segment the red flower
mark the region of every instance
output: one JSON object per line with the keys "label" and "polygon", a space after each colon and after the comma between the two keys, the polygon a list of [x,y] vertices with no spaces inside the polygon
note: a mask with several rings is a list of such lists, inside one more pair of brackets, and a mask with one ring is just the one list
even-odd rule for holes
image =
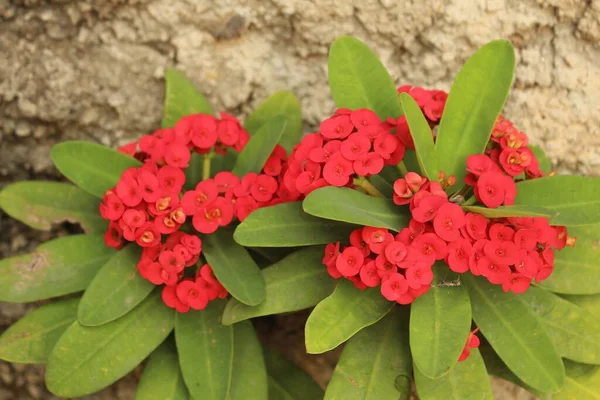
{"label": "red flower", "polygon": [[206,180],[198,183],[195,190],[187,191],[183,196],[181,200],[181,205],[185,214],[188,215],[194,215],[217,199],[218,193],[218,188],[216,184],[213,180]]}
{"label": "red flower", "polygon": [[337,258],[339,254],[340,242],[335,242],[337,243],[331,243],[326,246],[325,251],[325,255],[322,261],[324,265],[328,266],[331,265],[335,265]]}
{"label": "red flower", "polygon": [[119,249],[123,246],[123,232],[119,225],[113,221],[111,221],[106,232],[104,236],[104,241],[107,246],[112,248]]}
{"label": "red flower", "polygon": [[115,221],[119,219],[123,214],[126,208],[121,200],[115,193],[111,191],[105,195],[103,201],[99,206],[101,217],[110,221]]}
{"label": "red flower", "polygon": [[238,186],[241,182],[240,178],[228,171],[221,171],[216,174],[214,178],[214,183],[216,186],[219,193],[227,195],[229,194],[233,194],[234,188]]}
{"label": "red flower", "polygon": [[384,279],[397,272],[398,268],[397,266],[393,264],[386,258],[384,254],[381,254],[376,257],[375,262],[375,267],[376,265],[378,275],[383,279]]}
{"label": "red flower", "polygon": [[234,146],[238,142],[240,135],[241,130],[236,120],[234,119],[224,119],[218,122],[217,132],[218,138],[221,142],[223,144],[227,146]]}
{"label": "red flower", "polygon": [[202,242],[200,238],[194,235],[184,235],[181,240],[181,244],[187,248],[189,252],[193,255],[198,255],[201,253],[202,247]]}
{"label": "red flower", "polygon": [[[435,232],[441,239],[448,241],[453,241],[457,240],[461,237],[460,230],[466,223],[465,215],[460,206],[453,203],[442,204],[433,220],[433,224]],[[422,206],[424,202],[429,199],[424,199],[421,203]],[[430,196],[434,198],[438,196]]]}
{"label": "red flower", "polygon": [[381,135],[375,139],[373,146],[374,152],[386,160],[390,158],[392,153],[394,153],[399,145],[401,145],[397,137],[389,135]]}
{"label": "red flower", "polygon": [[446,262],[451,270],[458,273],[464,273],[469,271],[469,262],[473,249],[471,243],[467,240],[462,238],[452,242],[448,246],[448,254],[446,258]]}
{"label": "red flower", "polygon": [[522,249],[520,249],[517,254],[517,258],[514,264],[515,270],[522,275],[529,278],[529,280],[533,279],[542,268],[543,264],[537,252],[535,251],[529,251]]}
{"label": "red flower", "polygon": [[148,265],[146,271],[147,279],[155,285],[166,284],[167,286],[176,285],[179,279],[179,272],[176,267],[169,265],[166,266],[157,262],[153,262]]}
{"label": "red flower", "polygon": [[367,257],[370,253],[371,252],[368,245],[363,239],[362,234],[363,230],[362,228],[358,228],[351,232],[350,237],[350,244],[354,247],[360,249],[365,257]]}
{"label": "red flower", "polygon": [[419,201],[418,205],[414,208],[413,208],[411,212],[414,219],[419,222],[426,222],[432,220],[436,215],[438,211],[442,205],[447,204],[447,200],[441,197],[432,195],[428,195],[428,196]]}
{"label": "red flower", "polygon": [[343,250],[341,254],[337,258],[336,262],[336,266],[338,270],[342,275],[346,277],[353,276],[358,274],[364,262],[364,257],[361,250],[357,248],[350,246]]}
{"label": "red flower", "polygon": [[251,196],[245,196],[243,197],[237,198],[234,205],[236,218],[237,217],[240,221],[244,221],[247,216],[251,213],[258,208],[258,204],[255,199]]}
{"label": "red flower", "polygon": [[177,284],[176,292],[177,296],[181,303],[189,305],[192,309],[201,310],[205,308],[208,304],[208,296],[202,284],[202,278],[198,278],[194,281],[190,280],[183,280]]}
{"label": "red flower", "polygon": [[472,213],[466,213],[466,223],[465,228],[467,235],[462,235],[473,241],[481,240],[486,238],[486,234],[488,221],[486,218],[481,215]]}
{"label": "red flower", "polygon": [[321,122],[319,129],[323,137],[330,139],[342,139],[348,137],[351,133],[353,131],[354,127],[350,120],[350,115],[335,115]]}
{"label": "red flower", "polygon": [[341,154],[337,153],[328,160],[323,169],[323,177],[327,183],[333,186],[345,186],[350,179],[350,177],[354,172],[352,162],[344,158]]}
{"label": "red flower", "polygon": [[495,284],[502,284],[506,282],[510,279],[511,275],[511,270],[509,266],[505,264],[502,264],[491,261],[489,258],[484,256],[485,257],[481,257],[477,263],[477,267],[480,273],[489,280],[490,283]]}
{"label": "red flower", "polygon": [[173,251],[165,250],[160,253],[158,258],[159,262],[163,268],[168,268],[166,269],[172,270],[178,273],[184,270],[185,264],[185,259],[179,254]]}
{"label": "red flower", "polygon": [[164,157],[166,163],[170,166],[181,168],[187,168],[191,157],[189,149],[184,145],[174,143],[169,145],[166,149]]}
{"label": "red flower", "polygon": [[407,247],[402,243],[398,241],[394,241],[387,244],[384,251],[385,256],[390,263],[397,264],[401,262],[405,259],[408,253]]}
{"label": "red flower", "polygon": [[509,188],[504,174],[497,172],[484,172],[479,178],[476,185],[476,195],[481,202],[490,208],[497,208],[505,202],[505,197]]}
{"label": "red flower", "polygon": [[254,181],[251,187],[251,195],[259,202],[268,202],[272,198],[278,187],[277,182],[272,176],[261,174]]}
{"label": "red flower", "polygon": [[423,267],[411,267],[406,270],[406,280],[410,288],[419,289],[421,286],[428,285],[432,282],[433,278],[433,273],[431,268]]}
{"label": "red flower", "polygon": [[233,220],[233,206],[231,202],[219,196],[217,199],[204,208],[202,209],[193,216],[192,223],[195,229],[200,233],[209,234],[215,232],[219,226],[226,226]]}
{"label": "red flower", "polygon": [[387,299],[391,301],[397,301],[401,295],[408,293],[409,286],[405,278],[400,273],[395,273],[390,276],[382,282],[381,287],[381,294]]}
{"label": "red flower", "polygon": [[161,238],[160,234],[152,222],[147,222],[135,231],[135,239],[137,244],[142,247],[151,247],[156,245],[160,242]]}
{"label": "red flower", "polygon": [[535,230],[529,229],[519,229],[514,235],[513,239],[518,248],[526,250],[534,250],[537,245],[537,235]]}
{"label": "red flower", "polygon": [[514,239],[515,232],[512,228],[508,226],[503,223],[496,223],[492,224],[489,230],[489,236],[490,240],[495,241],[513,241]]}
{"label": "red flower", "polygon": [[143,198],[143,193],[136,180],[132,178],[128,179],[124,179],[122,178],[117,184],[115,189],[116,193],[124,204],[129,207],[134,207],[140,204]]}
{"label": "red flower", "polygon": [[169,306],[168,307],[176,309],[177,312],[184,313],[189,312],[190,306],[181,302],[178,297],[176,293],[176,286],[174,285],[172,286],[164,286],[162,293],[162,299],[165,305]]}
{"label": "red flower", "polygon": [[177,122],[174,129],[175,129],[176,134],[191,137],[191,142],[197,147],[203,149],[208,149],[214,146],[217,141],[217,120],[213,116],[204,114],[197,114],[183,117]]}
{"label": "red flower", "polygon": [[372,110],[364,109],[358,109],[350,112],[350,120],[355,127],[359,129],[372,125],[379,125],[381,122],[379,118]]}
{"label": "red flower", "polygon": [[515,244],[511,241],[503,241],[491,240],[486,243],[484,247],[484,254],[494,263],[510,265],[515,263],[517,259],[517,249]]}
{"label": "red flower", "polygon": [[321,147],[315,147],[311,149],[308,155],[308,159],[313,162],[320,163],[327,162],[332,156],[340,151],[342,142],[339,140],[331,140]]}
{"label": "red flower", "polygon": [[525,292],[530,287],[531,283],[531,278],[530,278],[518,273],[513,273],[508,281],[507,281],[502,284],[502,288],[505,293],[511,291],[516,294],[520,294]]}
{"label": "red flower", "polygon": [[363,176],[375,175],[379,173],[383,169],[384,165],[384,160],[379,154],[371,152],[362,156],[353,162],[353,166],[354,170],[358,175]]}
{"label": "red flower", "polygon": [[160,187],[168,193],[179,193],[185,182],[185,175],[181,169],[176,167],[168,166],[163,166],[158,172],[157,176],[159,183]]}
{"label": "red flower", "polygon": [[363,265],[360,271],[360,278],[363,283],[369,287],[374,287],[378,286],[381,282],[381,278],[378,272],[378,268],[373,260],[370,260]]}
{"label": "red flower", "polygon": [[498,171],[498,168],[488,156],[480,154],[476,155],[469,155],[466,162],[467,166],[466,170],[474,175],[474,176],[479,177],[485,173],[488,172]]}
{"label": "red flower", "polygon": [[368,137],[357,135],[352,135],[341,143],[340,151],[342,156],[348,160],[352,161],[357,160],[368,153],[371,147],[371,142]]}
{"label": "red flower", "polygon": [[463,361],[469,357],[470,353],[470,349],[478,348],[480,345],[480,340],[476,335],[477,331],[478,333],[479,328],[476,328],[476,329],[469,333],[465,346],[458,360],[459,362]]}
{"label": "red flower", "polygon": [[435,260],[439,260],[444,259],[447,253],[447,246],[445,242],[439,238],[436,234],[432,233],[424,233],[424,234],[417,236],[413,241],[410,246],[419,252],[421,256],[426,259]]}

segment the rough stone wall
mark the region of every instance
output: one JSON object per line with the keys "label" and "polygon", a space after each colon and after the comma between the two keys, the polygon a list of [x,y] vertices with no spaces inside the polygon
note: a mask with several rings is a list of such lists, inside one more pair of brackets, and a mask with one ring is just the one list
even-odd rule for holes
{"label": "rough stone wall", "polygon": [[[496,38],[508,38],[517,48],[516,81],[504,113],[531,136],[563,170],[600,176],[600,0],[175,0],[0,0],[0,186],[13,180],[53,177],[48,148],[60,140],[78,138],[115,145],[158,128],[162,109],[164,68],[174,66],[192,78],[217,108],[242,116],[276,89],[290,88],[301,98],[307,130],[334,110],[327,85],[326,58],[329,45],[339,35],[352,34],[366,41],[376,50],[398,84],[411,84],[448,89],[456,71],[479,45]],[[0,257],[23,251],[57,233],[38,235],[18,223],[11,222],[0,211]],[[12,321],[30,307],[0,304],[0,329]],[[0,363],[0,390],[8,379],[28,381],[20,370]],[[23,389],[15,398],[46,398],[39,386],[40,378],[34,372],[30,389]]]}

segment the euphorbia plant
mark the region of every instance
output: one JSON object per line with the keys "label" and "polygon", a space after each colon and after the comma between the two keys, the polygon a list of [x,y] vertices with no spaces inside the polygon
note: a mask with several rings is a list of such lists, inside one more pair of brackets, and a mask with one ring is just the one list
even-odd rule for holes
{"label": "euphorbia plant", "polygon": [[409,394],[413,378],[420,399],[493,398],[487,374],[501,376],[541,396],[553,394],[553,398],[587,398],[599,395],[600,355],[599,287],[597,283],[595,229],[600,220],[600,179],[555,175],[540,149],[529,145],[527,136],[500,114],[513,80],[514,50],[508,41],[491,41],[471,57],[457,75],[449,94],[405,86],[396,89],[388,73],[370,49],[355,38],[345,37],[334,42],[329,55],[329,82],[338,110],[321,124],[317,133],[306,136],[293,150],[283,184],[302,201],[257,210],[237,227],[234,238],[245,246],[274,246],[327,245],[320,255],[311,247],[292,270],[291,257],[263,270],[267,284],[265,301],[257,306],[247,306],[232,298],[226,307],[223,320],[227,325],[259,316],[315,306],[306,324],[306,346],[309,353],[322,353],[347,342],[324,398],[396,399]]}
{"label": "euphorbia plant", "polygon": [[228,399],[265,398],[280,392],[302,397],[319,397],[322,392],[310,378],[268,349],[262,349],[250,322],[232,326],[221,325],[221,315],[229,295],[252,307],[265,299],[265,284],[260,268],[284,257],[289,251],[244,248],[233,241],[233,227],[256,209],[292,199],[281,183],[287,164],[287,153],[302,135],[300,103],[291,92],[281,91],[269,98],[250,115],[243,126],[236,118],[222,112],[217,119],[211,106],[182,74],[169,69],[166,78],[166,98],[162,128],[116,150],[85,142],[67,142],[56,145],[51,152],[54,165],[77,186],[55,182],[20,182],[7,186],[0,194],[0,205],[8,214],[34,228],[47,229],[62,221],[79,222],[86,233],[64,237],[40,245],[33,253],[0,260],[0,301],[28,302],[70,295],[42,306],[13,325],[0,338],[0,358],[17,363],[46,363],[46,382],[50,391],[59,396],[75,397],[101,390],[129,372],[147,358],[136,399],[182,399],[195,398]]}

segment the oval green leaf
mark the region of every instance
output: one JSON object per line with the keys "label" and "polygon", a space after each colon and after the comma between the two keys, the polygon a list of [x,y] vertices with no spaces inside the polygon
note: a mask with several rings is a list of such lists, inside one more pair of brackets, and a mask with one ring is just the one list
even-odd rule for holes
{"label": "oval green leaf", "polygon": [[269,400],[298,400],[319,399],[323,399],[323,391],[307,373],[286,359],[281,355],[267,347],[263,347],[264,360],[267,370]]}
{"label": "oval green leaf", "polygon": [[[600,286],[597,282],[598,273],[600,272],[600,242],[599,231],[589,232],[588,226],[582,227],[568,228],[568,235],[578,237],[574,247],[566,247],[560,251],[555,251],[555,256],[554,269],[551,275],[545,280],[541,282],[540,286],[556,293],[569,294],[600,294]],[[597,228],[593,224],[589,228]]]}
{"label": "oval green leaf", "polygon": [[456,76],[451,88],[440,123],[435,146],[438,157],[438,170],[444,172],[446,176],[455,175],[458,190],[463,184],[466,173],[466,158],[470,155],[483,153],[489,140],[494,125],[503,107],[511,87],[515,65],[515,56],[513,46],[506,40],[497,40],[489,43],[480,48],[465,64]]}
{"label": "oval green leaf", "polygon": [[550,218],[559,214],[555,211],[541,207],[520,205],[516,205],[514,206],[502,206],[494,209],[477,206],[463,206],[463,210],[481,215],[487,218],[523,217],[541,217]]}
{"label": "oval green leaf", "polygon": [[172,68],[168,68],[165,73],[165,103],[163,111],[162,128],[173,127],[180,118],[187,115],[199,113],[214,114],[213,108],[201,93],[196,88],[193,82],[188,79],[183,73],[179,72]]}
{"label": "oval green leaf", "polygon": [[185,183],[184,188],[187,190],[193,190],[199,182],[203,180],[204,163],[206,155],[203,155],[193,152],[191,156],[188,168],[185,169]]}
{"label": "oval green leaf", "polygon": [[109,189],[115,187],[123,172],[129,167],[138,167],[142,165],[138,160],[110,148],[94,143],[82,141],[67,141],[57,144],[52,148],[51,157],[54,164],[61,173],[83,190],[99,198],[103,198],[105,192]]}
{"label": "oval green leaf", "polygon": [[184,380],[193,398],[209,400],[220,400],[225,399],[231,383],[230,381],[233,367],[234,347],[234,331],[232,326],[222,326],[220,319],[225,305],[225,301],[216,300],[211,302],[203,311],[191,311],[184,314],[178,313],[176,317],[175,336],[180,365]]}
{"label": "oval green leaf", "polygon": [[335,103],[338,108],[360,109],[365,108],[372,110],[382,119],[389,117],[397,118],[402,115],[402,111],[394,83],[388,72],[377,56],[366,44],[355,38],[346,35],[335,40],[330,48],[328,64],[328,73],[330,89]]}
{"label": "oval green leaf", "polygon": [[281,115],[285,117],[288,122],[285,128],[279,144],[283,146],[289,154],[297,143],[300,142],[302,135],[302,116],[301,105],[297,97],[292,92],[283,90],[274,93],[268,98],[256,107],[252,113],[247,118],[244,123],[245,129],[252,135],[256,133],[267,121],[276,116]]}
{"label": "oval green leaf", "polygon": [[85,291],[80,303],[78,313],[78,321],[84,326],[98,326],[112,321],[124,315],[145,299],[156,286],[150,282],[141,277],[137,271],[137,264],[140,258],[141,250],[138,246],[130,244],[116,254],[103,266]]}
{"label": "oval green leaf", "polygon": [[[449,270],[446,264],[439,261],[434,267],[434,278],[430,290],[422,296],[418,297],[411,305],[410,323],[410,346],[414,363],[422,374],[432,379],[438,378],[445,374],[456,364],[468,338],[471,325],[471,308],[468,291],[456,274]],[[454,284],[459,281],[459,285]]]}
{"label": "oval green leaf", "polygon": [[552,165],[551,162],[542,148],[539,146],[529,144],[528,147],[533,152],[535,156],[538,161],[540,170],[546,174],[550,173],[552,169]]}
{"label": "oval green leaf", "polygon": [[331,294],[335,286],[335,281],[331,278],[322,262],[324,251],[322,246],[303,249],[295,252],[276,263],[262,270],[263,275],[266,286],[266,293],[264,301],[253,307],[244,304],[233,298],[229,300],[223,314],[223,323],[227,325],[248,319],[260,316],[290,312],[308,308],[313,306]]}
{"label": "oval green leaf", "polygon": [[47,231],[51,229],[53,225],[66,221],[80,224],[87,233],[104,233],[108,225],[99,214],[100,201],[95,197],[72,185],[58,182],[24,181],[7,185],[0,193],[0,206],[7,214],[33,228]]}
{"label": "oval green leaf", "polygon": [[110,385],[131,371],[165,340],[172,330],[175,311],[165,306],[158,290],[131,312],[116,321],[97,327],[85,327],[76,322],[68,328],[59,340],[49,358],[46,371],[46,383],[49,390],[58,397],[78,397],[93,393]]}
{"label": "oval green leaf", "polygon": [[373,197],[349,188],[331,187],[324,187],[311,192],[303,202],[304,211],[311,215],[322,218],[365,226],[386,228],[398,232],[408,226],[410,217],[390,199]]}
{"label": "oval green leaf", "polygon": [[568,226],[600,223],[600,185],[600,178],[577,176],[552,176],[528,180],[517,183],[517,196],[515,200],[515,205],[533,205],[546,208],[558,212],[558,215],[550,219],[551,225],[564,225]]}
{"label": "oval green leaf", "polygon": [[393,185],[386,180],[380,175],[374,175],[369,178],[370,183],[386,198],[391,199],[394,193],[393,189]]}
{"label": "oval green leaf", "polygon": [[265,282],[263,277],[259,268],[246,249],[238,244],[234,242],[231,232],[225,229],[218,229],[215,233],[202,236],[203,248],[203,253],[208,263],[212,268],[216,277],[232,296],[241,302],[248,305],[253,306],[257,305],[263,301],[265,297]]}
{"label": "oval green leaf", "polygon": [[561,357],[567,358],[574,361],[590,364],[600,364],[600,321],[591,314],[576,305],[569,302],[546,290],[532,286],[528,291],[522,294],[523,299],[539,317],[544,325],[549,336]]}
{"label": "oval green leaf", "polygon": [[15,363],[45,363],[56,343],[64,332],[76,319],[79,298],[53,302],[42,306],[27,315],[8,328],[0,337],[0,359]]}
{"label": "oval green leaf", "polygon": [[600,400],[600,366],[585,365],[564,360],[566,371],[565,387],[551,398],[554,400],[573,400],[577,399],[594,400]]}
{"label": "oval green leaf", "polygon": [[234,238],[237,243],[247,247],[295,247],[309,245],[325,244],[347,239],[356,226],[341,222],[318,218],[307,214],[302,207],[302,202],[291,202],[268,207],[260,208],[252,212],[235,230]]}
{"label": "oval green leaf", "polygon": [[589,295],[585,296],[567,295],[563,295],[562,297],[594,316],[598,320],[600,320],[600,295]]}
{"label": "oval green leaf", "polygon": [[369,288],[363,291],[356,288],[351,282],[345,279],[340,281],[331,295],[319,303],[310,314],[305,326],[306,344],[307,352],[313,354],[321,353],[331,350],[347,340],[362,329],[375,323],[385,316],[393,307],[395,303],[389,301],[382,296],[378,288]]}
{"label": "oval green leaf", "polygon": [[410,380],[412,375],[411,351],[408,345],[408,326],[407,310],[396,309],[378,322],[364,329],[351,338],[345,346],[325,394],[325,400],[389,400],[408,399],[410,395],[410,385],[402,386],[402,393],[396,386],[397,379]]}
{"label": "oval green leaf", "polygon": [[438,181],[438,160],[435,153],[435,147],[431,128],[420,108],[413,98],[407,93],[401,93],[400,98],[401,104],[415,145],[416,155],[421,171],[429,180]]}
{"label": "oval green leaf", "polygon": [[471,354],[467,359],[457,364],[445,375],[437,379],[431,379],[426,376],[415,367],[415,382],[420,400],[461,399],[493,400],[494,398],[486,368],[478,349],[471,349]]}
{"label": "oval green leaf", "polygon": [[495,351],[511,370],[525,383],[542,392],[556,392],[561,389],[564,382],[564,368],[560,357],[541,322],[531,309],[518,295],[503,292],[501,287],[491,284],[484,278],[464,274],[463,279],[468,285],[474,321]]}
{"label": "oval green leaf", "polygon": [[238,157],[232,173],[240,177],[252,172],[257,173],[261,172],[267,160],[273,151],[276,145],[280,142],[288,122],[284,116],[279,115],[270,119],[260,128],[256,134],[252,136]]}
{"label": "oval green leaf", "polygon": [[180,400],[187,400],[190,398],[189,393],[186,387],[179,367],[177,355],[175,348],[169,341],[166,341],[150,355],[149,360],[144,369],[135,394],[135,400],[153,400],[157,399]]}
{"label": "oval green leaf", "polygon": [[225,398],[227,400],[245,400],[252,399],[263,400],[268,398],[268,384],[267,373],[263,356],[263,350],[250,321],[244,321],[234,326],[234,339],[233,366],[230,385]]}
{"label": "oval green leaf", "polygon": [[71,235],[46,242],[39,246],[31,253],[0,260],[0,301],[11,302],[28,302],[51,298],[84,290],[92,280],[100,268],[115,254],[114,250],[105,246],[103,235]]}

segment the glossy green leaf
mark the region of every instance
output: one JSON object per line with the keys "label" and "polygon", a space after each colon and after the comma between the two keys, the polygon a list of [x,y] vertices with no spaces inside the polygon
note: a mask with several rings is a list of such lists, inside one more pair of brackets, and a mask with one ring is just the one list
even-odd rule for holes
{"label": "glossy green leaf", "polygon": [[274,93],[262,103],[257,106],[244,122],[245,129],[252,135],[256,133],[267,121],[276,116],[281,115],[285,117],[288,121],[279,144],[283,146],[289,154],[297,143],[300,142],[302,135],[302,116],[301,105],[297,97],[292,92],[283,90]]}
{"label": "glossy green leaf", "polygon": [[302,207],[302,202],[291,202],[268,207],[260,208],[252,212],[235,230],[234,238],[237,243],[247,247],[292,247],[332,243],[339,240],[347,239],[356,226],[341,222],[318,218],[305,213]]}
{"label": "glossy green leaf", "polygon": [[180,365],[184,380],[193,398],[208,400],[224,400],[231,384],[230,379],[233,367],[232,363],[234,358],[234,327],[221,325],[220,319],[226,302],[217,300],[211,302],[204,310],[185,313],[178,313],[176,317],[175,335]]}
{"label": "glossy green leaf", "polygon": [[122,316],[131,310],[144,300],[155,287],[155,285],[141,277],[136,269],[142,250],[134,244],[127,246],[116,254],[103,266],[85,291],[80,303],[78,313],[78,321],[84,326],[98,326],[114,320]]}
{"label": "glossy green leaf", "polygon": [[313,306],[331,294],[335,286],[335,281],[328,275],[327,268],[323,265],[324,249],[321,245],[304,249],[291,254],[280,261],[262,270],[262,274],[266,285],[266,293],[264,301],[253,307],[244,304],[234,298],[229,300],[223,314],[223,323],[227,325],[248,319],[260,316],[290,312],[308,308]]}
{"label": "glossy green leaf", "polygon": [[488,400],[493,400],[494,398],[486,368],[478,349],[471,349],[471,355],[465,360],[456,364],[446,375],[436,379],[427,378],[416,366],[415,371],[415,381],[419,399],[424,400],[454,399],[459,400],[467,399]]}
{"label": "glossy green leaf", "polygon": [[436,152],[438,156],[438,168],[448,176],[454,175],[459,186],[463,183],[466,172],[466,159],[469,155],[483,153],[489,140],[494,125],[503,107],[511,87],[515,63],[515,56],[513,46],[506,40],[497,40],[489,43],[480,48],[465,64],[458,73],[452,85],[440,123],[436,141]]}
{"label": "glossy green leaf", "polygon": [[394,82],[377,56],[368,46],[357,39],[349,36],[344,36],[335,40],[330,48],[328,64],[328,75],[332,96],[338,108],[360,109],[365,108],[372,110],[382,119],[389,117],[397,118],[402,115],[402,111]]}
{"label": "glossy green leaf", "polygon": [[[396,180],[402,177],[402,175],[397,167],[397,166],[385,165],[381,172],[377,175],[369,177],[370,182],[374,177],[380,177],[384,179],[388,184],[393,185]],[[406,152],[413,151],[411,150],[407,150]]]}
{"label": "glossy green leaf", "polygon": [[408,344],[408,326],[407,310],[396,309],[378,322],[364,329],[351,338],[345,346],[325,394],[325,400],[388,400],[408,399],[410,395],[410,384],[402,385],[402,392],[396,387],[396,383],[401,380],[410,382],[412,375],[411,353]]}
{"label": "glossy green leaf", "polygon": [[379,288],[369,288],[363,291],[356,288],[352,282],[344,279],[340,281],[331,295],[319,303],[314,309],[307,320],[305,330],[307,351],[312,354],[321,353],[331,350],[347,340],[362,329],[375,323],[385,316],[392,308],[395,303],[387,300],[381,294]]}
{"label": "glossy green leaf", "polygon": [[386,198],[391,199],[394,193],[393,188],[393,184],[385,180],[382,176],[378,175],[374,175],[369,178],[369,182]]}
{"label": "glossy green leaf", "polygon": [[131,371],[164,341],[173,328],[174,310],[165,306],[158,290],[131,312],[115,321],[98,327],[85,327],[76,322],[68,328],[59,340],[50,355],[46,370],[46,383],[49,390],[58,397],[77,397],[93,393],[110,385]]}
{"label": "glossy green leaf", "polygon": [[267,160],[273,151],[276,145],[280,142],[288,122],[284,116],[279,115],[268,120],[250,139],[247,144],[239,155],[232,173],[240,177],[252,172],[257,173],[261,172]]}
{"label": "glossy green leaf", "polygon": [[397,232],[408,226],[410,217],[390,199],[373,197],[349,188],[329,187],[324,187],[311,192],[303,202],[304,211],[316,217],[366,226],[387,228]]}
{"label": "glossy green leaf", "polygon": [[211,159],[211,165],[210,176],[213,177],[219,172],[224,171],[232,171],[237,161],[239,154],[238,152],[231,148],[226,148],[226,154],[222,155],[214,155]]}
{"label": "glossy green leaf", "polygon": [[426,176],[429,180],[438,181],[438,159],[435,153],[435,149],[431,127],[422,112],[420,108],[413,98],[407,93],[400,93],[400,100],[415,146],[416,153],[418,161],[422,174]]}
{"label": "glossy green leaf", "polygon": [[[461,284],[457,274],[449,270],[446,264],[439,261],[434,267],[434,278],[430,290],[422,296],[418,297],[411,305],[410,327],[410,346],[414,363],[422,374],[432,379],[438,378],[445,374],[456,364],[468,338],[471,325],[471,308],[468,292],[465,285]],[[454,284],[459,281],[459,285]]]}
{"label": "glossy green leaf", "polygon": [[187,190],[193,190],[199,182],[203,180],[203,173],[205,156],[194,152],[192,152],[188,168],[185,169],[185,179],[186,179],[184,187]]}
{"label": "glossy green leaf", "polygon": [[177,354],[175,348],[169,341],[166,341],[152,353],[146,366],[145,366],[135,394],[135,400],[153,400],[157,399],[180,400],[188,400],[190,396],[185,384],[179,367]]}
{"label": "glossy green leaf", "polygon": [[576,242],[574,247],[566,247],[560,251],[555,251],[555,256],[554,269],[551,275],[545,280],[541,282],[540,286],[556,293],[571,294],[600,294],[600,286],[597,282],[598,275],[600,271],[600,231],[592,232],[587,227],[596,229],[596,225],[571,227],[568,230],[569,235],[577,238]]}
{"label": "glossy green leaf", "polygon": [[265,282],[260,270],[246,249],[235,242],[230,231],[221,228],[211,235],[202,235],[203,249],[203,254],[212,268],[215,275],[219,281],[229,292],[233,297],[245,304],[253,306],[262,302],[265,297]]}
{"label": "glossy green leaf", "polygon": [[53,302],[42,306],[25,316],[7,329],[0,337],[0,359],[15,363],[45,363],[55,344],[63,333],[76,319],[79,298]]}
{"label": "glossy green leaf", "polygon": [[227,400],[245,400],[249,399],[266,400],[268,397],[268,384],[267,373],[263,356],[263,351],[252,324],[250,321],[244,321],[234,326],[234,351],[233,355],[231,379],[229,388],[225,398]]}
{"label": "glossy green leaf", "polygon": [[563,295],[562,297],[594,316],[598,320],[600,320],[600,295]]}
{"label": "glossy green leaf", "polygon": [[180,118],[187,115],[199,113],[214,114],[213,109],[210,104],[200,92],[196,88],[193,82],[188,79],[183,73],[179,72],[172,68],[168,68],[165,73],[165,103],[163,111],[162,128],[173,127]]}
{"label": "glossy green leaf", "polygon": [[528,147],[533,152],[537,159],[539,163],[539,167],[541,171],[542,171],[546,174],[550,173],[552,169],[552,165],[551,162],[545,153],[543,149],[539,146],[529,144]]}
{"label": "glossy green leaf", "polygon": [[590,364],[600,364],[600,321],[594,315],[546,290],[535,287],[531,287],[528,291],[522,294],[523,299],[538,316],[544,325],[549,336],[561,357],[567,358],[574,361]]}
{"label": "glossy green leaf", "polygon": [[263,347],[264,359],[268,375],[268,382],[269,400],[306,400],[313,399],[317,400],[323,398],[323,391],[305,371],[299,368],[279,354],[267,347]]}
{"label": "glossy green leaf", "polygon": [[565,387],[551,398],[555,400],[600,400],[600,366],[587,365],[571,362],[568,360],[564,360],[566,371]]}
{"label": "glossy green leaf", "polygon": [[94,143],[82,141],[67,141],[55,145],[51,151],[51,157],[54,164],[61,173],[83,190],[99,198],[103,198],[105,192],[109,189],[115,187],[123,172],[129,167],[138,167],[142,165],[138,160],[110,148]]}
{"label": "glossy green leaf", "polygon": [[533,311],[518,295],[503,292],[500,286],[491,284],[484,278],[463,274],[462,279],[468,286],[474,320],[485,337],[499,356],[506,364],[521,380],[534,388],[543,392],[555,392],[561,389],[564,382],[564,369],[561,359],[541,322]]}
{"label": "glossy green leaf", "polygon": [[501,206],[497,208],[491,208],[476,206],[463,206],[464,211],[471,212],[482,215],[487,218],[523,217],[544,217],[549,218],[559,214],[552,210],[543,208],[543,207],[519,205],[514,206]]}
{"label": "glossy green leaf", "polygon": [[103,235],[71,235],[46,242],[39,246],[31,253],[0,260],[0,301],[11,302],[28,302],[51,298],[81,291],[87,287],[98,271],[116,252],[104,245]]}
{"label": "glossy green leaf", "polygon": [[95,197],[80,189],[70,184],[55,182],[31,181],[22,181],[5,186],[0,193],[0,207],[9,215],[35,229],[50,230],[53,225],[66,221],[74,223],[80,223],[83,229],[89,233],[104,233],[108,225],[99,214],[100,201]]}
{"label": "glossy green leaf", "polygon": [[514,204],[521,205],[533,205],[557,211],[558,215],[549,220],[552,225],[564,225],[568,226],[579,225],[586,225],[600,223],[600,185],[600,179],[596,178],[580,176],[553,176],[524,181],[517,183],[517,196]]}

